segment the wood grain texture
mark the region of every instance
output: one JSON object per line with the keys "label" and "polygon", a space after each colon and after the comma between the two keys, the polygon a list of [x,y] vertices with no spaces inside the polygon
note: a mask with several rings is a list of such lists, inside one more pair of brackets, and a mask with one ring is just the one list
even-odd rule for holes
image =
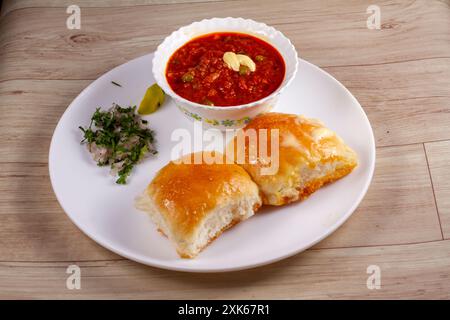
{"label": "wood grain texture", "polygon": [[348,221],[332,235],[315,246],[320,248],[362,246],[390,244],[413,243],[442,239],[441,231],[434,201],[432,188],[422,144],[398,147],[378,148],[375,174],[370,188],[362,203]]}
{"label": "wood grain texture", "polygon": [[[450,132],[445,129],[450,117],[450,107],[446,102],[450,96],[450,78],[442,75],[450,73],[450,35],[448,25],[450,10],[444,1],[380,2],[384,21],[382,30],[368,30],[365,25],[367,16],[365,12],[366,6],[363,1],[354,1],[343,7],[340,1],[329,2],[325,7],[317,2],[306,2],[300,5],[295,1],[283,1],[278,4],[272,16],[266,14],[273,4],[269,2],[236,1],[231,5],[227,2],[177,4],[175,8],[184,14],[174,19],[174,5],[162,5],[116,8],[85,8],[82,12],[82,30],[67,30],[65,25],[66,13],[60,8],[26,8],[12,12],[0,20],[0,41],[2,45],[0,71],[0,81],[11,79],[94,79],[111,68],[128,60],[153,51],[165,36],[182,25],[210,16],[239,16],[242,12],[242,6],[255,8],[248,13],[250,18],[264,21],[280,29],[294,42],[302,58],[322,66],[350,89],[361,102],[374,125],[377,145],[392,145],[449,139]],[[426,121],[433,121],[433,126],[425,126]],[[407,122],[402,120],[406,117],[411,119]]]}
{"label": "wood grain texture", "polygon": [[0,238],[0,261],[56,261],[108,259],[117,259],[116,255],[109,251],[102,248],[83,234],[69,219],[59,205],[53,193],[49,178],[47,163],[7,162],[0,162],[0,223],[1,227]]}
{"label": "wood grain texture", "polygon": [[446,76],[450,71],[450,58],[440,58],[390,63],[379,65],[369,65],[346,67],[325,67],[324,69],[342,82],[355,96],[364,108],[373,126],[377,146],[388,146],[437,140],[450,139],[450,131],[448,127],[450,120],[450,77]]}
{"label": "wood grain texture", "polygon": [[30,162],[47,163],[51,137],[58,121],[69,104],[91,81],[59,81],[21,80],[15,81],[0,82],[0,110],[10,110],[0,117],[0,134],[3,138],[3,143],[0,144],[0,162]]}
{"label": "wood grain texture", "polygon": [[[402,298],[450,298],[450,240],[436,242],[407,245],[366,248],[353,248],[309,250],[302,254],[264,267],[238,272],[215,274],[190,274],[161,270],[140,265],[127,260],[107,261],[75,262],[81,269],[81,290],[66,290],[66,269],[71,262],[43,263],[39,262],[0,262],[0,282],[2,286],[0,298],[74,298],[78,299],[95,298],[175,299],[267,299],[306,298],[327,299],[364,298],[368,299],[385,298],[395,299]],[[368,275],[366,272],[369,265],[376,265],[380,267],[381,275],[381,290],[368,290],[366,283]]]}
{"label": "wood grain texture", "polygon": [[179,27],[204,18],[234,16],[241,16],[246,7],[246,17],[265,22],[278,28],[290,38],[298,49],[300,56],[320,66],[368,65],[450,57],[448,46],[450,39],[447,22],[450,15],[447,2],[431,1],[380,1],[379,5],[383,13],[382,30],[369,30],[366,26],[367,1],[348,1],[345,6],[338,0],[323,3],[311,0],[299,2],[294,0],[278,1],[275,6],[272,1],[249,0],[245,1],[182,4],[128,7],[86,8],[82,9],[81,30],[67,30],[66,25],[67,14],[63,8],[29,8],[13,11],[2,19],[0,26],[3,31],[0,37],[2,45],[4,63],[0,80],[19,78],[58,79],[94,79],[114,66],[154,50],[161,40]]}
{"label": "wood grain texture", "polygon": [[199,3],[218,1],[224,1],[222,0],[79,0],[75,1],[71,0],[4,0],[1,12],[1,16],[4,16],[10,12],[16,10],[28,8],[45,8],[49,7],[66,8],[71,5],[76,4],[81,8],[88,7],[116,7],[137,6],[161,4],[169,4],[192,3],[201,2]]}
{"label": "wood grain texture", "polygon": [[439,142],[426,143],[425,146],[427,155],[436,198],[437,205],[443,232],[444,238],[450,238],[450,141],[443,141]]}
{"label": "wood grain texture", "polygon": [[[0,119],[0,135],[6,140],[0,147],[0,165],[2,172],[0,179],[0,207],[3,212],[17,212],[16,216],[0,216],[0,222],[11,225],[14,218],[25,220],[29,217],[29,222],[38,224],[42,217],[33,215],[34,211],[41,212],[48,208],[51,212],[44,212],[44,216],[54,226],[60,226],[62,230],[52,234],[51,248],[55,245],[55,249],[42,252],[37,248],[47,248],[48,233],[41,235],[43,229],[35,227],[25,234],[18,219],[17,226],[18,233],[0,234],[4,248],[1,259],[12,260],[60,261],[76,257],[80,259],[99,259],[99,252],[82,249],[68,252],[58,251],[61,247],[58,243],[76,242],[81,233],[68,221],[56,201],[49,182],[47,165],[49,145],[53,130],[66,107],[90,81],[82,80],[16,80],[0,83],[0,110],[13,104],[18,105]],[[367,195],[358,209],[349,221],[333,235],[317,246],[323,248],[394,244],[437,240],[442,238],[435,206],[424,150],[421,144],[407,146],[379,148],[374,179]],[[33,245],[25,248],[21,245],[29,242],[29,237],[36,239]],[[83,245],[87,246],[90,241],[83,237]]]}
{"label": "wood grain texture", "polygon": [[[66,29],[66,6],[73,1],[37,0],[5,0],[3,5],[0,23],[0,137],[0,298],[325,298],[450,298],[450,239],[450,219],[450,129],[450,1],[376,1],[381,10],[382,30],[367,30],[366,25],[368,1],[281,1],[137,0],[78,0],[82,13],[82,30]],[[82,234],[65,215],[55,198],[48,177],[48,150],[53,131],[61,115],[73,99],[98,76],[131,59],[153,51],[163,38],[178,27],[203,18],[233,16],[241,16],[274,25],[293,41],[301,57],[325,69],[345,85],[361,103],[371,122],[377,142],[377,164],[373,182],[367,195],[352,217],[335,233],[311,249],[284,261],[253,270],[223,274],[190,274],[166,271],[140,265],[122,258],[101,247]],[[82,267],[82,291],[66,290],[66,267],[74,262]],[[382,290],[368,290],[366,268],[373,264],[380,266],[382,273]]]}

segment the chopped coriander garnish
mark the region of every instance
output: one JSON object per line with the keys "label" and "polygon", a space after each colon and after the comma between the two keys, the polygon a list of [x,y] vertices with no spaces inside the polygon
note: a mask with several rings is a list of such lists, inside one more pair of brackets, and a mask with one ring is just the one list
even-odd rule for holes
{"label": "chopped coriander garnish", "polygon": [[114,81],[111,81],[111,83],[117,86],[122,87],[120,84]]}
{"label": "chopped coriander garnish", "polygon": [[124,108],[114,103],[113,106],[109,111],[103,111],[98,107],[91,118],[91,122],[88,128],[79,127],[83,134],[83,139],[80,143],[86,143],[95,160],[99,166],[104,166],[109,165],[113,176],[119,176],[115,183],[122,184],[126,184],[127,178],[131,174],[133,167],[143,159],[147,154],[156,154],[157,152],[153,145],[154,139],[154,132],[145,126],[148,122],[136,114],[136,106]]}

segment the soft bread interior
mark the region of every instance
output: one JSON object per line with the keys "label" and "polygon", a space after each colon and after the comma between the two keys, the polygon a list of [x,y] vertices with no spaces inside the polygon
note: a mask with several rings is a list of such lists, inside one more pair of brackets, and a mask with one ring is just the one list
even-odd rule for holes
{"label": "soft bread interior", "polygon": [[144,193],[138,196],[135,200],[135,207],[139,210],[143,211],[149,214],[150,217],[157,227],[158,231],[162,233],[166,236],[170,238],[171,233],[168,225],[163,217],[158,211],[154,203],[145,191]]}
{"label": "soft bread interior", "polygon": [[306,165],[302,165],[292,170],[289,178],[280,181],[279,185],[264,185],[260,186],[264,198],[264,203],[275,205],[281,205],[306,198],[311,194],[324,185],[332,182],[350,173],[357,163],[349,163],[335,160],[330,162],[320,163],[320,162],[313,168]]}
{"label": "soft bread interior", "polygon": [[136,199],[136,208],[148,213],[153,221],[157,226],[159,231],[166,235],[174,244],[179,255],[184,258],[193,258],[204,248],[224,231],[239,222],[247,219],[252,216],[261,203],[259,196],[251,197],[243,197],[239,199],[228,201],[225,206],[216,208],[212,210],[202,219],[189,237],[181,238],[176,236],[169,225],[159,211],[150,197],[145,193]]}

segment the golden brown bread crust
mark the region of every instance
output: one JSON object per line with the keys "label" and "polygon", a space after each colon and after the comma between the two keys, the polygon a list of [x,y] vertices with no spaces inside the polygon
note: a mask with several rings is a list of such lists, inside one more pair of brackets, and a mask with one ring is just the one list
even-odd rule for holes
{"label": "golden brown bread crust", "polygon": [[[272,155],[270,129],[279,129],[279,168],[275,175],[265,175],[261,173],[261,169],[268,166],[269,161],[258,156],[255,162],[249,162],[249,139],[245,144],[245,163],[239,163],[251,176],[258,185],[262,194],[263,204],[280,205],[305,198],[325,184],[332,182],[350,173],[357,164],[357,157],[354,151],[349,147],[333,132],[325,127],[320,121],[290,114],[274,113],[267,113],[254,118],[243,130],[244,134],[251,129],[267,129],[268,133],[268,154]],[[237,138],[234,139],[235,160],[238,159],[239,151],[237,144]],[[260,141],[258,140],[257,145],[260,149]]]}
{"label": "golden brown bread crust", "polygon": [[189,237],[204,217],[217,206],[227,202],[232,197],[238,197],[253,196],[258,193],[257,187],[245,170],[236,164],[225,164],[226,160],[222,154],[216,153],[223,157],[224,164],[188,164],[171,162],[161,169],[149,185],[146,191],[149,197],[153,200],[159,211],[170,226],[172,233],[184,237]]}

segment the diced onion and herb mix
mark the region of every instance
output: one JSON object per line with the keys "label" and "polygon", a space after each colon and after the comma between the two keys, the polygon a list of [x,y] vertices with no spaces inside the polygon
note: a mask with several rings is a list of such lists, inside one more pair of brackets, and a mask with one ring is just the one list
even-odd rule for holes
{"label": "diced onion and herb mix", "polygon": [[123,108],[115,103],[109,110],[105,111],[97,108],[92,116],[90,125],[86,128],[79,126],[84,136],[81,142],[87,145],[89,151],[99,166],[110,166],[112,175],[117,177],[116,184],[126,184],[128,178],[134,166],[149,154],[156,154],[157,152],[154,146],[154,132],[147,127],[148,122],[140,117],[136,112],[136,106]]}

